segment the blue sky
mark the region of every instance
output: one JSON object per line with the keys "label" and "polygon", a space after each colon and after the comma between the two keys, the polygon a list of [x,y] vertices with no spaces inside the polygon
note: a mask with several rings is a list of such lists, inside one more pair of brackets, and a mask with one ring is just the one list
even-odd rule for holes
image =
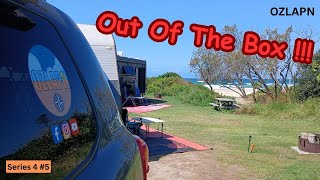
{"label": "blue sky", "polygon": [[[282,30],[291,25],[294,27],[301,27],[309,25],[319,30],[320,5],[318,0],[228,0],[215,1],[211,0],[198,0],[194,1],[172,0],[155,1],[139,0],[134,1],[125,0],[46,0],[69,15],[76,23],[95,24],[97,16],[104,11],[114,11],[120,18],[129,19],[133,16],[138,16],[144,25],[142,29],[140,29],[138,37],[134,39],[115,36],[114,35],[118,51],[123,51],[125,56],[147,60],[147,76],[156,76],[164,73],[170,71],[179,73],[183,77],[196,77],[191,71],[188,65],[193,51],[196,49],[193,44],[194,34],[189,31],[189,25],[193,23],[208,25],[215,25],[218,32],[226,25],[231,25],[236,24],[242,31],[253,30],[259,33],[266,28],[278,28]],[[166,19],[170,22],[177,20],[183,21],[185,25],[183,34],[179,36],[177,44],[173,46],[169,45],[166,41],[159,43],[152,41],[148,36],[147,32],[149,24],[157,18],[162,18]],[[287,7],[291,9],[294,7],[315,7],[315,16],[271,16],[270,11],[271,7]]]}

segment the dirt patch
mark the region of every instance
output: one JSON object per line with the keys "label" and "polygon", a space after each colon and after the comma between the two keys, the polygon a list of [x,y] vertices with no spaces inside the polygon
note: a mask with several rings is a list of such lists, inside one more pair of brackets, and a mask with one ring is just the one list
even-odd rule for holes
{"label": "dirt patch", "polygon": [[232,166],[223,165],[215,159],[214,151],[210,150],[205,151],[195,151],[184,153],[176,154],[172,154],[162,157],[156,161],[149,162],[150,170],[148,174],[148,179],[154,180],[171,179],[227,179],[257,179],[246,169],[238,165],[230,165]]}

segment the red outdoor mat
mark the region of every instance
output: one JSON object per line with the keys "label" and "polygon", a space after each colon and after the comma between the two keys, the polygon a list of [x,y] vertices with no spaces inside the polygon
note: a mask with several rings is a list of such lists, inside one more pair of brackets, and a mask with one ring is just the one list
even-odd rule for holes
{"label": "red outdoor mat", "polygon": [[140,106],[130,107],[126,107],[126,109],[127,109],[129,113],[133,113],[140,114],[153,111],[169,107],[173,106],[172,105],[162,104],[150,104],[152,105],[144,106]]}
{"label": "red outdoor mat", "polygon": [[181,153],[191,151],[197,151],[208,150],[209,148],[176,136],[175,136],[165,133],[162,134],[161,131],[155,130],[157,129],[150,128],[150,132],[148,134],[146,139],[145,132],[145,126],[142,126],[141,135],[141,136],[147,144],[149,149],[149,153],[150,157],[154,156],[165,155],[175,153]]}

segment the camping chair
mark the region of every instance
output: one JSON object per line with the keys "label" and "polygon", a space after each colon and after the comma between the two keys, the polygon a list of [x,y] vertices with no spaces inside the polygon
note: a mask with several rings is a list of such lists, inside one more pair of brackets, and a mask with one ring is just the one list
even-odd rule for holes
{"label": "camping chair", "polygon": [[124,89],[124,93],[125,99],[126,99],[122,105],[123,106],[129,101],[131,101],[133,105],[133,106],[140,105],[148,105],[148,100],[147,102],[146,98],[141,95],[140,90],[137,86],[135,89],[135,96],[128,96],[127,90],[125,86]]}
{"label": "camping chair", "polygon": [[124,89],[124,96],[125,100],[122,105],[123,106],[129,101],[131,101],[134,107],[135,105],[136,107],[135,97],[133,96],[128,96],[127,88],[125,86]]}
{"label": "camping chair", "polygon": [[128,127],[127,128],[131,133],[136,135],[141,136],[141,130],[140,132],[142,124],[143,123],[137,122],[132,122],[128,121],[127,124]]}
{"label": "camping chair", "polygon": [[140,90],[137,86],[135,89],[135,100],[137,100],[140,106],[141,105],[148,105],[148,102],[146,98],[141,95]]}

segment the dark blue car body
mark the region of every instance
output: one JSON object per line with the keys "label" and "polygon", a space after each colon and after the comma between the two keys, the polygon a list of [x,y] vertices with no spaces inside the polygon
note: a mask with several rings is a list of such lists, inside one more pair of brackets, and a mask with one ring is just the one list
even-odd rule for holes
{"label": "dark blue car body", "polygon": [[[90,46],[75,23],[65,14],[56,8],[41,0],[22,0],[12,1],[0,0],[0,32],[1,36],[0,45],[0,72],[1,92],[0,96],[1,102],[1,127],[0,136],[2,140],[0,151],[0,179],[68,178],[89,179],[143,179],[143,170],[138,145],[129,131],[125,128],[108,83],[108,79],[102,70]],[[52,174],[5,174],[6,160],[52,160]]]}

